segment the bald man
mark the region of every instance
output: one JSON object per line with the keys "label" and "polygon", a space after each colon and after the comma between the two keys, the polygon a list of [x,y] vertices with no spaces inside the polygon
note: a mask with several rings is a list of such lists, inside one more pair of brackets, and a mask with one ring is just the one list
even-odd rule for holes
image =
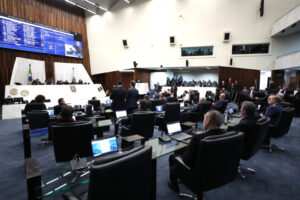
{"label": "bald man", "polygon": [[269,105],[265,113],[263,115],[261,112],[260,116],[262,117],[265,116],[270,118],[270,124],[275,124],[279,121],[280,115],[282,108],[282,106],[280,104],[280,97],[274,95],[270,95],[268,99],[268,103]]}
{"label": "bald man", "polygon": [[220,111],[222,114],[226,108],[228,102],[227,101],[225,98],[226,97],[225,93],[221,93],[219,97],[219,100],[214,103],[213,104],[213,108],[216,110]]}

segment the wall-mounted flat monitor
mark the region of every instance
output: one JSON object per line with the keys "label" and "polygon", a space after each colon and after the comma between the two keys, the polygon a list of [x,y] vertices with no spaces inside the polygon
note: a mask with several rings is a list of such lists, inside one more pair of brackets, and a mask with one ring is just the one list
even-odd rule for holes
{"label": "wall-mounted flat monitor", "polygon": [[82,50],[82,35],[70,32],[69,32],[44,25],[36,23],[22,19],[10,16],[0,14],[0,48],[5,48],[26,51],[48,54],[71,57],[81,58],[83,57]]}

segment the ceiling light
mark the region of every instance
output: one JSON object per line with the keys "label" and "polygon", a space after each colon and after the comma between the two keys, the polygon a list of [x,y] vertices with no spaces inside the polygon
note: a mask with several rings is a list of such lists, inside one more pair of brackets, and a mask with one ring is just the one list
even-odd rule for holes
{"label": "ceiling light", "polygon": [[105,11],[107,11],[109,10],[103,7],[99,6],[98,5],[99,8]]}
{"label": "ceiling light", "polygon": [[85,10],[87,9],[82,6],[78,4],[75,5],[77,6]]}
{"label": "ceiling light", "polygon": [[91,13],[96,14],[96,13],[90,10],[86,9],[87,11]]}
{"label": "ceiling light", "polygon": [[130,1],[128,0],[124,0],[125,2],[130,3]]}
{"label": "ceiling light", "polygon": [[96,4],[88,0],[85,0],[86,2],[95,6]]}
{"label": "ceiling light", "polygon": [[73,5],[76,5],[74,2],[67,0],[64,1]]}

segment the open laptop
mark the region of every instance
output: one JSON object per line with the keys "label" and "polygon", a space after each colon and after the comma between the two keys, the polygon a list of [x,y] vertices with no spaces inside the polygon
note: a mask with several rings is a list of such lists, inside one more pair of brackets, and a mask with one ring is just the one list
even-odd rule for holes
{"label": "open laptop", "polygon": [[169,135],[174,139],[180,141],[188,139],[192,137],[192,136],[185,133],[181,131],[181,126],[179,122],[177,121],[178,122],[167,123],[167,130]]}
{"label": "open laptop", "polygon": [[106,105],[111,105],[112,101],[110,100],[106,100]]}
{"label": "open laptop", "polygon": [[111,153],[118,152],[119,148],[118,147],[117,139],[114,135],[113,137],[105,138],[94,140],[93,139],[91,143],[92,147],[93,155],[94,157],[98,157],[104,155],[110,154]]}
{"label": "open laptop", "polygon": [[229,107],[228,110],[228,114],[232,115],[234,113],[234,109],[231,107]]}
{"label": "open laptop", "polygon": [[49,114],[49,116],[54,116],[54,110],[47,110]]}
{"label": "open laptop", "polygon": [[159,106],[155,106],[156,110],[156,112],[163,112],[163,106],[161,105],[157,105]]}
{"label": "open laptop", "polygon": [[180,110],[181,112],[184,111],[184,102],[181,102],[180,105]]}
{"label": "open laptop", "polygon": [[116,116],[117,120],[125,118],[127,118],[127,114],[126,110],[122,110],[114,112],[116,113]]}

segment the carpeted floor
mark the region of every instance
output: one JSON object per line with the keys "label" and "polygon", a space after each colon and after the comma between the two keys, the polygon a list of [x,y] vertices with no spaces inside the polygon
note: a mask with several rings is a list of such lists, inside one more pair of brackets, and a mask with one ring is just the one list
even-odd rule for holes
{"label": "carpeted floor", "polygon": [[[290,130],[288,134],[279,139],[273,140],[274,143],[286,148],[285,152],[278,152],[269,153],[264,150],[259,151],[250,161],[242,161],[241,163],[256,170],[256,175],[248,175],[246,180],[237,179],[233,182],[225,186],[204,193],[204,197],[209,200],[293,200],[300,199],[300,186],[299,182],[300,178],[300,118],[294,118]],[[0,138],[1,142],[0,149],[0,162],[1,169],[0,178],[1,182],[0,187],[0,199],[15,199],[20,200],[27,199],[25,173],[23,151],[22,135],[21,130],[21,120],[0,120]],[[162,200],[181,199],[173,191],[168,188],[167,183],[169,170],[168,167],[168,155],[157,160],[157,199]],[[55,164],[54,156],[52,146],[39,146],[40,138],[32,138],[32,156],[38,159],[41,167],[48,167]],[[180,186],[184,192],[189,192],[185,187]]]}

